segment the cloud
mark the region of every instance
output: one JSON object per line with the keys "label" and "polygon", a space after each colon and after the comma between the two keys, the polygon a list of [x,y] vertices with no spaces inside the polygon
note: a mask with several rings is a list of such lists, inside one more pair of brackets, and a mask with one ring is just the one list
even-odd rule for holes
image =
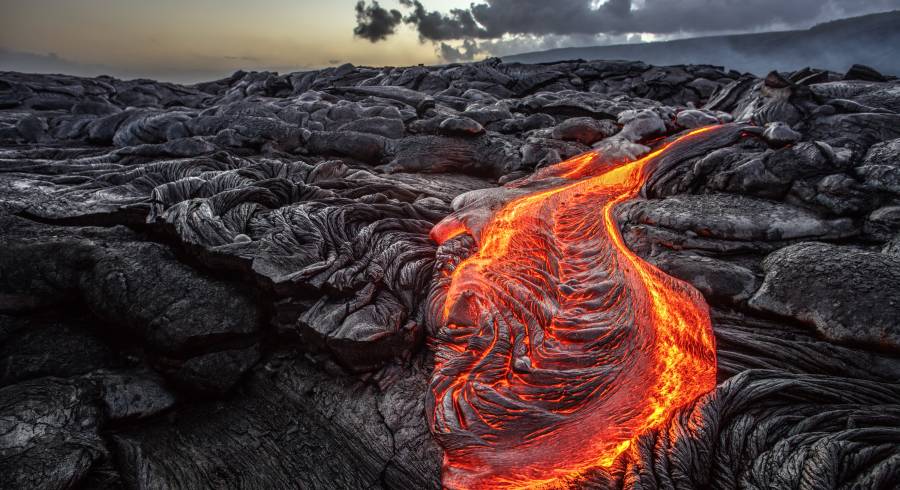
{"label": "cloud", "polygon": [[[650,33],[655,34],[700,33],[761,30],[779,26],[790,27],[808,27],[813,21],[848,16],[900,7],[900,0],[733,0],[645,0],[641,2],[633,0],[607,0],[601,4],[591,0],[488,0],[484,3],[474,4],[466,11],[452,10],[446,15],[435,12],[425,13],[419,1],[403,0],[402,3],[415,6],[418,32],[423,38],[434,40],[452,39],[448,34],[469,38],[494,39],[509,34],[545,35]],[[407,16],[406,21],[412,22],[411,16]]]}
{"label": "cloud", "polygon": [[[465,9],[452,9],[445,13],[428,9],[418,0],[398,0],[408,12],[401,20],[416,29],[422,41],[440,43],[439,52],[448,60],[465,59],[477,52],[499,53],[509,46],[518,45],[523,48],[539,48],[541,44],[554,44],[569,38],[576,40],[594,36],[598,39],[593,44],[616,42],[643,34],[659,39],[666,39],[704,34],[746,32],[808,27],[817,22],[900,8],[900,0],[587,0],[483,0]],[[371,22],[368,11],[380,11],[387,15],[375,2],[367,8],[361,1],[357,6],[359,29],[367,29]],[[454,44],[454,41],[479,40],[477,46]],[[399,13],[391,11],[391,29],[398,24]],[[386,33],[372,41],[384,39],[391,33]]]}
{"label": "cloud", "polygon": [[377,1],[373,1],[371,5],[367,5],[363,0],[361,0],[355,5],[357,25],[354,29],[354,35],[368,40],[373,43],[378,41],[387,39],[388,36],[394,33],[396,26],[402,21],[402,14],[398,11],[393,9],[389,10],[382,8]]}
{"label": "cloud", "polygon": [[441,41],[439,54],[441,58],[449,62],[472,61],[481,50],[478,44],[474,41],[466,39],[458,49],[446,43],[442,42]]}
{"label": "cloud", "polygon": [[549,50],[568,47],[592,46],[618,44],[630,44],[644,42],[641,34],[618,34],[614,35],[600,34],[539,35],[517,34],[515,35],[506,35],[497,39],[490,39],[477,42],[478,49],[482,52],[501,57],[520,53]]}

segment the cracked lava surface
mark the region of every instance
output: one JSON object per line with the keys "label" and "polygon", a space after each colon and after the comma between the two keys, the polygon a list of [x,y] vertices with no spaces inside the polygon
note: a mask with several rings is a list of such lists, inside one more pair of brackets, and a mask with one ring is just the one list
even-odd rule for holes
{"label": "cracked lava surface", "polygon": [[[692,131],[640,159],[611,168],[597,163],[597,155],[591,152],[546,169],[556,176],[554,186],[512,199],[490,217],[481,232],[476,252],[451,269],[440,324],[431,340],[435,361],[428,414],[434,435],[444,449],[443,485],[448,488],[550,488],[563,486],[589,469],[609,467],[641,433],[660,427],[673,412],[716,386],[715,342],[706,303],[695,289],[645,262],[626,247],[614,219],[614,207],[636,196],[656,161],[662,154],[716,129],[712,127]],[[468,230],[452,216],[436,226],[431,235],[440,244]]]}

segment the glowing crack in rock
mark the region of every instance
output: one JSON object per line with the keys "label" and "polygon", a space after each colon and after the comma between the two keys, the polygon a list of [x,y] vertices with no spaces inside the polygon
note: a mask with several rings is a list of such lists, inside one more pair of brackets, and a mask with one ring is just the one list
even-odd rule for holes
{"label": "glowing crack in rock", "polygon": [[441,308],[431,316],[439,323],[430,340],[436,357],[428,409],[432,432],[444,449],[443,484],[449,488],[539,488],[563,486],[589,469],[610,466],[638,435],[661,425],[674,411],[715,387],[716,369],[715,343],[706,303],[694,288],[659,271],[626,248],[613,216],[615,206],[637,195],[655,161],[667,152],[689,145],[714,127],[696,130],[635,161],[616,166],[602,165],[592,152],[541,171],[532,181],[550,178],[554,186],[515,197],[493,212],[480,230],[469,230],[464,221],[452,215],[435,227],[431,235],[439,244],[468,231],[480,242],[474,254],[447,268],[440,289]]}

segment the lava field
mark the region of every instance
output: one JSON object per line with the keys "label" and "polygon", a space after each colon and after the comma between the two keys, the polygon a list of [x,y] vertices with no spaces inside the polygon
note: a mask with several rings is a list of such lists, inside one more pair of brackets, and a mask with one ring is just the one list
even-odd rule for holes
{"label": "lava field", "polygon": [[857,64],[844,74],[810,68],[758,77],[707,65],[651,66],[640,62],[583,60],[531,65],[489,59],[480,63],[381,68],[343,66],[299,73],[239,72],[225,79],[194,85],[0,72],[0,488],[184,489],[673,488],[897,488],[900,477],[900,80]]}

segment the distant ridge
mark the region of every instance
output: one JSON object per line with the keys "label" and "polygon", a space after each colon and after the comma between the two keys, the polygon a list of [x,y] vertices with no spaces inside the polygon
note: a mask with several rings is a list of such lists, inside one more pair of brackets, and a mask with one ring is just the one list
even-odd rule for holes
{"label": "distant ridge", "polygon": [[506,56],[502,60],[509,62],[540,63],[574,59],[618,59],[637,60],[656,65],[691,64],[712,64],[760,75],[773,69],[788,71],[808,66],[842,72],[857,63],[870,66],[886,74],[900,75],[900,10],[822,23],[806,30],[703,37],[661,42],[557,49]]}

